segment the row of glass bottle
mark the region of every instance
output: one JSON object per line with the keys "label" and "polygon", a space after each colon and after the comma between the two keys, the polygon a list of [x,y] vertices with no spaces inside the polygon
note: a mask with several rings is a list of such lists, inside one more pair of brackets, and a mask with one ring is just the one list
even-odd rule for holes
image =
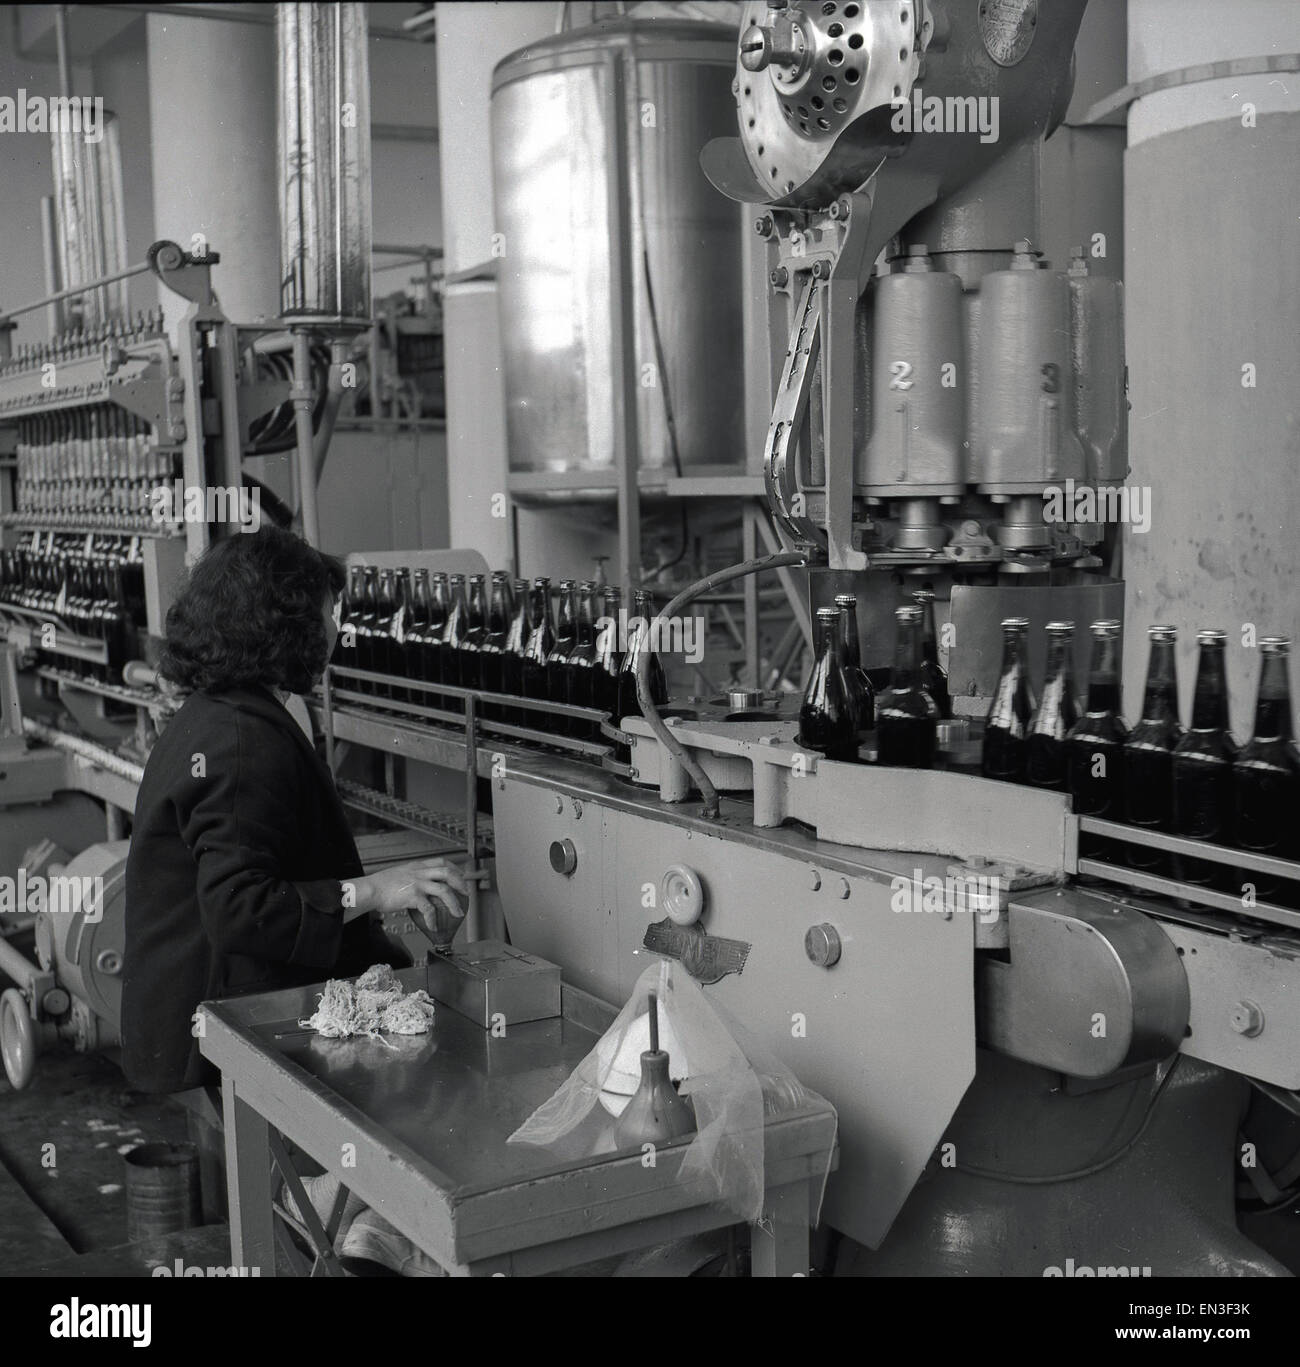
{"label": "row of glass bottle", "polygon": [[[1048,658],[1042,698],[1035,701],[1027,673],[1027,620],[1013,617],[1002,623],[1004,647],[1001,673],[983,737],[983,770],[986,776],[1070,792],[1075,812],[1163,833],[1292,860],[1300,859],[1300,753],[1293,740],[1287,661],[1291,642],[1281,637],[1265,637],[1258,642],[1262,661],[1253,737],[1241,748],[1230,734],[1224,631],[1198,631],[1199,658],[1190,729],[1183,728],[1179,716],[1175,653],[1177,630],[1168,624],[1148,627],[1150,654],[1141,720],[1130,729],[1120,715],[1119,622],[1092,623],[1093,645],[1086,703],[1080,710],[1072,681],[1073,622],[1048,623]],[[1296,904],[1300,886],[1266,875],[1086,835],[1080,853],[1123,862],[1136,869],[1242,896],[1248,884],[1255,902],[1280,900]]]}
{"label": "row of glass bottle", "polygon": [[933,592],[915,591],[912,604],[895,609],[896,647],[890,686],[876,698],[870,682],[861,666],[856,597],[846,594],[835,597],[835,606],[818,609],[815,664],[800,709],[799,743],[838,761],[856,762],[863,740],[874,731],[878,762],[887,765],[928,768],[934,765],[938,721],[952,717],[946,674],[939,665],[933,613]]}
{"label": "row of glass bottle", "polygon": [[[490,592],[486,575],[448,574],[419,569],[352,566],[345,596],[333,664],[369,672],[596,710],[608,716],[640,715],[634,676],[655,610],[650,593],[637,591],[624,640],[621,589],[565,579],[560,584],[560,616],[556,623],[549,577],[513,580],[503,571],[492,572]],[[482,718],[586,740],[602,740],[598,723],[553,712],[485,703]],[[362,692],[463,714],[461,699],[362,679],[355,684]],[[655,704],[667,702],[667,686],[661,663],[651,651],[650,688]]]}

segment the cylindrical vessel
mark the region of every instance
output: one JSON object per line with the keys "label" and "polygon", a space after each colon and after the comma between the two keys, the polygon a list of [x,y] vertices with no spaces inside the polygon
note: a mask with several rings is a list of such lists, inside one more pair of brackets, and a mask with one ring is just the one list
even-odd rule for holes
{"label": "cylindrical vessel", "polygon": [[924,246],[913,246],[902,271],[877,278],[875,285],[872,360],[872,433],[857,459],[857,481],[872,496],[937,496],[962,493],[964,486],[964,376],[966,371],[960,278],[952,273],[934,270]]}
{"label": "cylindrical vessel", "polygon": [[281,265],[281,313],[292,316],[369,320],[371,310],[371,196],[368,31],[364,4],[281,3],[277,11]]}
{"label": "cylindrical vessel", "polygon": [[1069,479],[1081,480],[1084,473],[1083,450],[1076,432],[1070,325],[1070,295],[1065,275],[1041,269],[1026,243],[1020,243],[1007,270],[990,273],[983,278],[977,347],[980,382],[971,431],[971,478],[983,493],[1013,496],[1040,493],[1046,486]]}
{"label": "cylindrical vessel", "polygon": [[1071,338],[1077,433],[1083,445],[1086,481],[1092,486],[1121,484],[1128,474],[1127,409],[1123,339],[1123,285],[1120,280],[1090,272],[1086,258],[1079,255],[1072,260],[1067,276],[1071,309]]}
{"label": "cylindrical vessel", "polygon": [[[1212,0],[1129,0],[1129,83],[1167,76],[1174,83],[1141,96],[1129,109],[1125,178],[1126,326],[1132,409],[1130,440],[1134,480],[1150,490],[1150,529],[1124,528],[1123,560],[1131,630],[1164,617],[1188,627],[1220,620],[1231,627],[1230,669],[1247,678],[1257,661],[1239,645],[1241,625],[1252,623],[1258,636],[1300,634],[1300,539],[1300,481],[1296,477],[1296,398],[1300,390],[1300,255],[1295,250],[1295,186],[1300,183],[1300,80],[1277,71],[1191,80],[1185,69],[1300,50],[1300,9],[1270,0],[1237,0],[1229,12]],[[1254,700],[1249,688],[1237,688],[1230,703],[1234,731],[1249,734]],[[1143,653],[1139,639],[1126,654],[1129,697],[1140,697]],[[1194,634],[1186,630],[1178,646],[1185,704],[1193,670]]]}
{"label": "cylindrical vessel", "polygon": [[198,1153],[194,1144],[151,1143],[138,1146],[125,1155],[127,1212],[127,1237],[129,1242],[158,1237],[196,1227],[202,1223]]}
{"label": "cylindrical vessel", "polygon": [[[120,141],[117,117],[104,113],[101,138],[91,142],[80,119],[61,119],[51,135],[56,227],[61,287],[67,289],[124,269],[127,264]],[[70,304],[69,314],[80,312],[80,326],[91,327],[127,316],[127,281],[123,280],[88,292]]]}
{"label": "cylindrical vessel", "polygon": [[[638,449],[630,454],[646,469],[673,469],[678,458],[683,466],[742,463],[744,430],[740,208],[711,186],[698,165],[699,151],[712,137],[734,134],[734,106],[730,91],[736,33],[728,26],[673,20],[638,20],[596,25],[532,45],[505,59],[494,71],[492,103],[496,236],[510,470],[572,476],[561,490],[517,494],[535,500],[613,497],[613,488],[576,487],[582,475],[612,472],[621,402],[635,405]],[[629,386],[617,362],[616,311],[621,298],[633,308],[635,381]]]}

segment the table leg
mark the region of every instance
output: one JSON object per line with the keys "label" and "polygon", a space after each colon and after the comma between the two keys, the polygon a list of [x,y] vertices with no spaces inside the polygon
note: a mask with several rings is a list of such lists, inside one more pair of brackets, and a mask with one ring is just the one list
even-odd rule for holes
{"label": "table leg", "polygon": [[276,1262],[272,1205],[272,1170],[267,1121],[238,1096],[232,1078],[222,1077],[232,1262],[235,1267],[257,1268],[261,1277],[275,1277]]}
{"label": "table leg", "polygon": [[755,1277],[786,1277],[808,1274],[810,1261],[809,1232],[810,1188],[806,1180],[768,1191],[765,1201],[762,1226],[751,1226],[751,1275]]}

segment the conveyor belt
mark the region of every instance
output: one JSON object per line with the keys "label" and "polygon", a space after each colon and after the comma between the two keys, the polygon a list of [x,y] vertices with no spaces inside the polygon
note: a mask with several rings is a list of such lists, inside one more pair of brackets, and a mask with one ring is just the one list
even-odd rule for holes
{"label": "conveyor belt", "polygon": [[105,770],[138,785],[143,777],[143,766],[120,756],[102,746],[83,738],[74,736],[31,718],[24,718],[23,725],[25,734],[49,746],[80,757]]}
{"label": "conveyor belt", "polygon": [[[424,833],[443,837],[463,848],[469,843],[463,813],[437,812],[414,803],[402,800],[350,780],[339,780],[336,785],[345,805],[354,810],[366,813],[382,820]],[[480,853],[491,853],[495,847],[491,818],[480,814],[477,825]]]}

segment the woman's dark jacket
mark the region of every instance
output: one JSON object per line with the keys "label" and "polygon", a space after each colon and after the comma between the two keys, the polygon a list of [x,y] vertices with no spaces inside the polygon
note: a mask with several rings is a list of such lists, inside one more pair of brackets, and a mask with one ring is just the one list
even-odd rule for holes
{"label": "woman's dark jacket", "polygon": [[340,880],[360,876],[362,866],[330,771],[288,712],[269,692],[254,688],[219,694],[193,693],[163,730],[148,760],[138,794],[126,874],[126,929],[122,1007],[123,1066],[130,1085],[148,1092],[170,1092],[213,1083],[217,1073],[200,1055],[191,1020],[200,1001],[360,974],[373,962],[406,962],[368,915],[344,924]]}

